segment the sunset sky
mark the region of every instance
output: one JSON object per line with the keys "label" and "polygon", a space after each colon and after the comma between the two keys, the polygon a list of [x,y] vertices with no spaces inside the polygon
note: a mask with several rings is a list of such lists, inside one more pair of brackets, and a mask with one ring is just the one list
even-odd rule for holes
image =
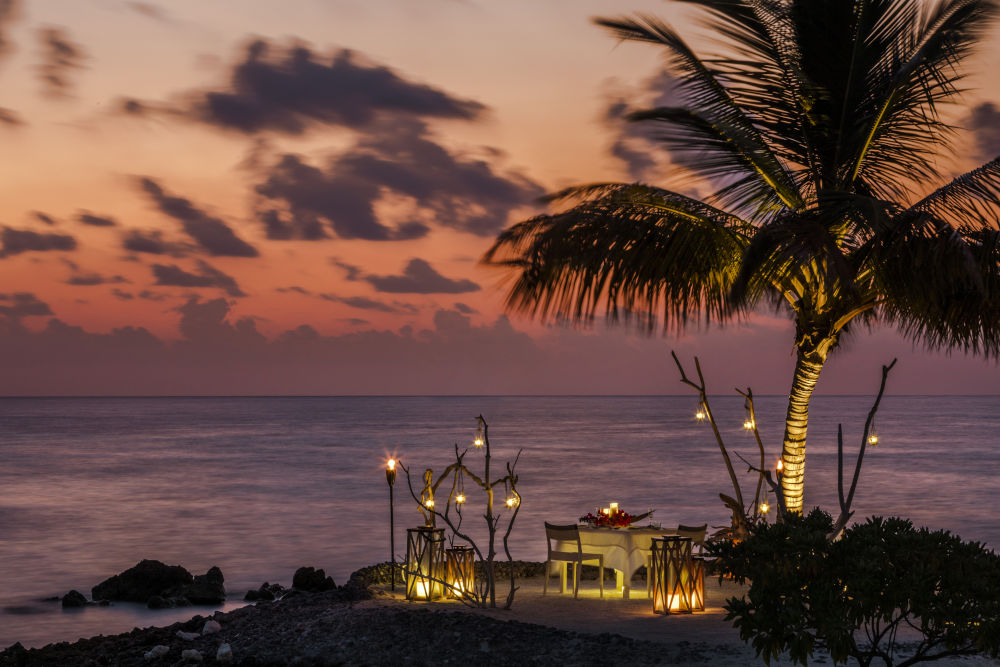
{"label": "sunset sky", "polygon": [[[643,338],[605,329],[570,330],[503,313],[503,273],[478,263],[497,231],[536,212],[539,195],[567,185],[606,180],[641,180],[707,196],[709,185],[690,181],[623,116],[628,110],[670,100],[669,82],[655,47],[617,43],[590,19],[644,11],[669,19],[702,48],[711,47],[680,7],[657,0],[514,0],[487,2],[476,0],[169,0],[0,0],[0,395],[153,394],[366,394],[685,393],[668,354],[700,355],[714,394],[750,384],[756,393],[787,393],[792,367],[792,328],[780,314],[759,313],[742,325],[687,330],[682,338]],[[889,393],[1000,393],[1000,371],[994,361],[924,351],[889,330],[858,331],[823,371],[820,393],[873,393],[880,365],[900,356]],[[957,125],[956,154],[941,161],[946,176],[1000,154],[1000,35],[995,29],[971,62],[964,106],[947,111]]]}

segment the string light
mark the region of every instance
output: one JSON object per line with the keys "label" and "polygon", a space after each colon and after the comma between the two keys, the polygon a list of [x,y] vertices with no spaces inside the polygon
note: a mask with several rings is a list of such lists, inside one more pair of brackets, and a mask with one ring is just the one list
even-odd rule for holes
{"label": "string light", "polygon": [[461,504],[465,503],[466,499],[465,493],[459,492],[456,497],[456,504]]}
{"label": "string light", "polygon": [[760,503],[759,508],[760,512],[763,514],[767,514],[769,511],[770,507],[767,501],[765,500]]}
{"label": "string light", "polygon": [[695,414],[695,419],[700,422],[705,420],[707,417],[707,412],[703,402],[699,402]]}
{"label": "string light", "polygon": [[478,424],[473,443],[474,447],[478,448],[482,448],[485,444],[485,440],[484,431],[481,419],[478,419]]}

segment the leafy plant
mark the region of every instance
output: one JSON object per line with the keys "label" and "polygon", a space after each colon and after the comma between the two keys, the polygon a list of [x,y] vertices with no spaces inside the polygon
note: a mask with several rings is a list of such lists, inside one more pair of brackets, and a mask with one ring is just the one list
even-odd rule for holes
{"label": "leafy plant", "polygon": [[805,517],[790,517],[779,525],[755,524],[747,540],[709,545],[720,573],[750,585],[745,596],[726,600],[727,617],[767,663],[787,652],[793,661],[805,665],[817,647],[826,647],[835,663],[853,658],[864,667],[878,660],[888,667],[900,667],[947,657],[983,653],[996,658],[1000,653],[1000,557],[977,542],[965,542],[948,532],[917,529],[907,519],[874,517],[845,531],[842,539],[831,543],[826,539],[834,524],[829,514],[817,509]]}

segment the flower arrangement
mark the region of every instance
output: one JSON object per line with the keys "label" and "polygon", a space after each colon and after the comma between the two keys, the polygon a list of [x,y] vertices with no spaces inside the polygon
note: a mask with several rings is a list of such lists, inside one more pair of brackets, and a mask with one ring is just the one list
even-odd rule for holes
{"label": "flower arrangement", "polygon": [[590,513],[580,518],[580,521],[597,527],[627,527],[632,523],[635,517],[626,512],[619,510],[612,512],[606,512],[602,510],[597,515]]}

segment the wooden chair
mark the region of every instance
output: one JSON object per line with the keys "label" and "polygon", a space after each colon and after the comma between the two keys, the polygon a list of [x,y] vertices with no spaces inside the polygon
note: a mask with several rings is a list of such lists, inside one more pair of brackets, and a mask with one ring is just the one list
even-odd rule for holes
{"label": "wooden chair", "polygon": [[[578,526],[574,524],[568,525],[556,525],[545,522],[546,535],[548,554],[545,571],[543,589],[543,595],[547,594],[547,590],[549,578],[549,566],[551,562],[560,562],[561,594],[566,592],[567,565],[574,562],[574,598],[578,599],[578,590],[582,563],[586,561],[598,561],[599,568],[600,596],[604,596],[604,567],[603,554],[583,553]],[[553,542],[568,542],[576,545],[576,551],[561,551],[553,548]]]}
{"label": "wooden chair", "polygon": [[681,537],[690,537],[692,540],[692,553],[703,553],[707,531],[707,524],[703,524],[699,526],[687,526],[682,524],[677,527],[677,534]]}

